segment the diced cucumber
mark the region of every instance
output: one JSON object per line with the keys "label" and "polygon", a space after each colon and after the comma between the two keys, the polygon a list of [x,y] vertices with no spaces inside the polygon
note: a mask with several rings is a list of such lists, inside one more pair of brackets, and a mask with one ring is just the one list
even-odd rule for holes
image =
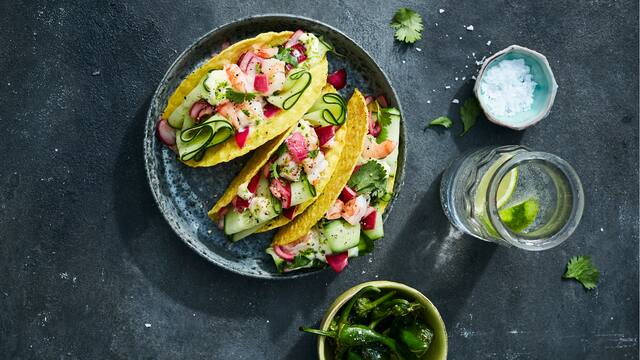
{"label": "diced cucumber", "polygon": [[382,213],[379,209],[376,213],[375,225],[373,229],[369,230],[363,230],[363,233],[371,240],[376,240],[381,238],[384,236],[383,225]]}
{"label": "diced cucumber", "polygon": [[308,181],[293,182],[290,184],[291,188],[291,207],[305,202],[310,199],[314,197],[311,187],[312,185]]}
{"label": "diced cucumber", "polygon": [[260,196],[268,198],[272,195],[269,189],[269,182],[267,178],[261,176],[259,180],[256,192],[256,196]]}
{"label": "diced cucumber", "polygon": [[[269,200],[267,208],[262,209],[259,217],[252,213],[251,209],[247,209],[241,213],[233,209],[232,209],[226,213],[224,221],[224,231],[226,235],[231,235],[250,230],[259,226],[279,215],[274,206],[274,200]],[[242,237],[249,235],[249,232]],[[254,229],[254,231],[258,229]]]}
{"label": "diced cucumber", "polygon": [[360,224],[352,225],[345,221],[340,219],[326,223],[324,227],[324,234],[327,239],[330,248],[333,253],[340,253],[353,247],[355,247],[359,244],[360,236]]}

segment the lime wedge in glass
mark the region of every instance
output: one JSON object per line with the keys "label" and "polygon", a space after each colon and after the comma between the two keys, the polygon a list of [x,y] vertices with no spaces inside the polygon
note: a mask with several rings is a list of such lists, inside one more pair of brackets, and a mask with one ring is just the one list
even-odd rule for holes
{"label": "lime wedge in glass", "polygon": [[[489,169],[485,173],[478,184],[475,195],[474,208],[474,212],[476,215],[480,215],[486,212],[486,199],[490,182],[493,175],[502,164],[511,158],[511,156],[503,156],[491,165]],[[496,196],[497,208],[500,208],[506,204],[514,192],[515,191],[518,179],[518,169],[514,168],[507,173],[502,179],[498,187]]]}
{"label": "lime wedge in glass", "polygon": [[530,198],[530,199],[505,209],[499,211],[499,217],[506,226],[516,233],[521,232],[530,226],[535,220],[540,208],[538,201],[536,199]]}

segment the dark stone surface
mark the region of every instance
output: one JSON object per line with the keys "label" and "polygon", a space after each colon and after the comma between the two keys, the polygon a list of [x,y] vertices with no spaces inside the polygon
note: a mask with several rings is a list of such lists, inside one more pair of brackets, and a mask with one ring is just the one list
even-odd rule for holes
{"label": "dark stone surface", "polygon": [[[315,339],[297,332],[298,325],[317,323],[333,298],[349,287],[370,279],[398,280],[422,290],[439,307],[449,330],[450,359],[638,359],[638,3],[633,1],[507,1],[349,2],[221,1],[107,3],[3,1],[0,5],[0,92],[1,150],[5,155],[0,172],[0,357],[5,358],[177,358],[298,359],[315,358]],[[341,29],[373,54],[392,80],[403,103],[409,135],[406,183],[386,226],[387,236],[371,257],[354,261],[342,275],[325,272],[299,280],[271,282],[240,277],[207,263],[176,238],[154,205],[143,170],[141,145],[144,115],[151,95],[166,68],[189,43],[213,27],[245,15],[282,12],[311,16]],[[464,150],[482,145],[520,143],[558,154],[574,165],[582,179],[586,196],[585,216],[573,238],[557,248],[538,253],[501,248],[453,232],[441,210],[437,196],[439,176],[450,158]],[[552,115],[535,127],[518,134],[482,121],[465,137],[459,138],[460,125],[451,131],[422,130],[427,120],[446,113],[456,116],[458,105],[450,103],[453,98],[465,99],[470,93],[475,60],[514,43],[538,50],[548,56],[560,87]],[[387,22],[399,6],[408,6],[422,13],[426,21],[424,39],[412,48],[394,43]],[[603,273],[597,290],[590,292],[560,278],[570,255],[590,254]],[[473,33],[464,29],[473,23]]]}

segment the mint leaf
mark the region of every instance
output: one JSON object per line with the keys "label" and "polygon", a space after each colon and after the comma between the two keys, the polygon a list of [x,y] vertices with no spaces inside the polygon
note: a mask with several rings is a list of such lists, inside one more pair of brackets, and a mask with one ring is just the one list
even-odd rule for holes
{"label": "mint leaf", "polygon": [[463,124],[463,131],[459,136],[463,136],[475,125],[477,118],[481,114],[481,109],[477,100],[475,97],[473,97],[466,100],[463,105],[460,109],[460,117]]}
{"label": "mint leaf", "polygon": [[589,256],[576,256],[571,258],[567,265],[567,270],[563,277],[567,279],[571,278],[580,282],[586,290],[590,290],[595,288],[599,278],[599,271],[593,264]]}

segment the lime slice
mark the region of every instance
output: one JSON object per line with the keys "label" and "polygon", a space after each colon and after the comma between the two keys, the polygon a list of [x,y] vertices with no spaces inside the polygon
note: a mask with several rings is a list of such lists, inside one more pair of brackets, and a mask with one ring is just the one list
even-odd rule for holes
{"label": "lime slice", "polygon": [[[481,179],[476,190],[474,202],[474,213],[477,215],[481,215],[486,212],[486,198],[490,182],[492,177],[499,167],[512,157],[512,155],[504,155],[489,167]],[[514,168],[505,175],[499,184],[496,196],[497,202],[497,207],[499,208],[505,205],[514,193],[517,184],[518,176],[518,169]]]}
{"label": "lime slice", "polygon": [[498,211],[500,218],[505,225],[513,231],[517,233],[522,231],[529,227],[535,220],[539,211],[540,206],[537,200],[530,198],[530,199],[508,208]]}

